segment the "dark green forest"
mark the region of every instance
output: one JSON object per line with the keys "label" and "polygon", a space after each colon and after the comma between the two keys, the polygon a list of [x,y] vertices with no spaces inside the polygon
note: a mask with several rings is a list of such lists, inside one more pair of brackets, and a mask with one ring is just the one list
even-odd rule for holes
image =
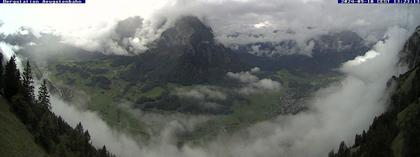
{"label": "dark green forest", "polygon": [[[0,93],[7,101],[10,109],[25,126],[27,130],[31,133],[34,141],[38,145],[46,152],[47,156],[56,157],[113,157],[114,155],[107,151],[105,146],[97,150],[92,144],[88,130],[85,130],[80,122],[74,129],[62,119],[62,117],[55,115],[51,110],[50,96],[48,89],[47,81],[43,80],[38,92],[37,97],[34,92],[34,82],[33,75],[29,61],[28,60],[24,66],[24,71],[21,73],[17,67],[16,62],[16,58],[14,55],[10,60],[6,62],[4,67],[0,65]],[[3,56],[0,52],[0,63],[3,65]]]}

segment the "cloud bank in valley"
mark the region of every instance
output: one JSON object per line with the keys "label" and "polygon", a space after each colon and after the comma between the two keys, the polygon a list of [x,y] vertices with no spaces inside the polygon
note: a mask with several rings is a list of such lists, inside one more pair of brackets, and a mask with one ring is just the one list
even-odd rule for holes
{"label": "cloud bank in valley", "polygon": [[259,79],[255,74],[256,73],[260,72],[260,68],[256,67],[254,68],[253,68],[249,71],[237,72],[239,73],[228,72],[227,75],[229,78],[237,80],[242,83],[242,87],[238,89],[237,88],[238,93],[246,95],[264,92],[269,91],[273,91],[278,90],[281,88],[281,84],[278,82],[268,78]]}
{"label": "cloud bank in valley", "polygon": [[[96,114],[88,111],[80,111],[53,97],[53,111],[62,116],[74,126],[79,120],[91,132],[93,143],[97,145],[105,144],[115,154],[128,157],[141,155],[147,157],[161,157],[165,156],[184,157],[212,157],[235,156],[249,157],[260,156],[272,157],[277,156],[293,156],[297,157],[312,156],[326,156],[328,152],[343,140],[351,144],[355,134],[367,129],[374,117],[383,112],[386,106],[388,94],[392,89],[385,86],[391,76],[399,74],[402,70],[397,66],[400,49],[408,36],[408,31],[395,27],[388,30],[385,36],[386,40],[378,42],[368,53],[344,64],[340,70],[347,75],[343,80],[317,92],[309,105],[309,109],[295,115],[282,115],[271,121],[262,122],[229,136],[222,135],[207,143],[200,145],[185,145],[178,146],[176,133],[192,129],[190,125],[184,125],[185,121],[167,119],[167,122],[151,142],[137,141],[126,135],[115,131],[104,123]],[[242,79],[247,82],[255,80],[251,76],[250,79]]]}
{"label": "cloud bank in valley", "polygon": [[106,123],[94,112],[87,111],[83,111],[61,100],[58,96],[52,95],[51,100],[52,107],[52,111],[56,114],[62,117],[74,128],[80,121],[85,129],[88,130],[92,139],[93,145],[100,149],[104,144],[109,151],[120,156],[128,157],[132,157],[136,156],[141,153],[141,149],[137,143],[134,138],[124,133],[118,131],[112,128]]}

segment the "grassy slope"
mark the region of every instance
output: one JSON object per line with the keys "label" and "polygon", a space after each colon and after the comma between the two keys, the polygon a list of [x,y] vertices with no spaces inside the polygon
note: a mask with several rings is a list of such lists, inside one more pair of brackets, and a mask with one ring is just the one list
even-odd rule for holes
{"label": "grassy slope", "polygon": [[20,121],[9,109],[9,104],[2,98],[0,98],[0,156],[15,157],[42,157],[46,156],[44,150],[37,145],[34,141],[34,139],[30,132],[26,128]]}

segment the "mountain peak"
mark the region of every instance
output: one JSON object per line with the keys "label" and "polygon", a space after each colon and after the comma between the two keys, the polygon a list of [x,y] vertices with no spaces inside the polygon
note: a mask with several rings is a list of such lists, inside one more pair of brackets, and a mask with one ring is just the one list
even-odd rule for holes
{"label": "mountain peak", "polygon": [[160,39],[157,44],[160,46],[170,47],[177,46],[190,46],[192,45],[214,43],[214,37],[212,29],[206,25],[198,18],[194,16],[184,16],[179,19],[175,22],[173,27],[169,28],[163,32]]}
{"label": "mountain peak", "polygon": [[199,29],[209,29],[207,30],[211,31],[211,28],[205,25],[198,17],[192,16],[186,16],[182,17],[177,20],[176,21],[174,26],[177,27],[188,27],[196,30]]}
{"label": "mountain peak", "polygon": [[[148,53],[142,54],[142,65],[139,65],[141,71],[146,72],[150,72],[147,76],[161,79],[165,79],[167,81],[184,84],[203,83],[207,83],[219,80],[224,76],[226,72],[231,71],[235,72],[249,68],[243,64],[234,53],[222,45],[215,42],[213,33],[211,28],[206,25],[196,17],[190,16],[186,16],[177,20],[172,27],[168,28],[155,43],[154,47],[148,50]],[[165,63],[163,64],[156,65],[156,63]]]}

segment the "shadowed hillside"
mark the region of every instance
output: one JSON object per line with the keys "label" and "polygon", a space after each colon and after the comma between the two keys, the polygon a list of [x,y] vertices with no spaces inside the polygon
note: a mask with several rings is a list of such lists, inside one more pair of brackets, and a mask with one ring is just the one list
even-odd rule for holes
{"label": "shadowed hillside", "polygon": [[26,129],[24,124],[10,111],[10,105],[4,98],[0,98],[0,154],[5,155],[7,154],[7,157],[22,157],[26,156],[39,157],[44,157],[46,154],[44,150],[35,143],[33,135]]}

